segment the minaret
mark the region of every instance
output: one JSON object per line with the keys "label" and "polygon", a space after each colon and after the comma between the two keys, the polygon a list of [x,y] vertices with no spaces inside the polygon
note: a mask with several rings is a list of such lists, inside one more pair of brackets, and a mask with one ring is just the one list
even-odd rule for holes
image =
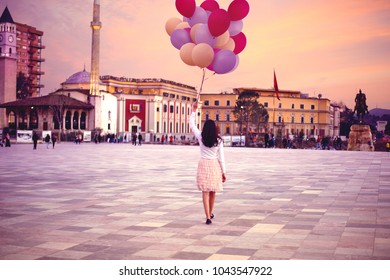
{"label": "minaret", "polygon": [[95,115],[94,122],[91,127],[97,128],[101,128],[101,101],[99,85],[100,80],[99,75],[100,75],[99,70],[100,45],[100,30],[102,26],[100,19],[100,0],[94,0],[93,11],[93,19],[90,25],[92,29],[92,37],[91,60],[90,87],[90,91],[91,101],[95,107]]}
{"label": "minaret", "polygon": [[100,30],[102,26],[100,19],[100,0],[94,0],[93,13],[93,20],[90,25],[92,29],[92,38],[91,61],[91,82],[90,95],[100,95],[99,86],[99,80],[100,82],[99,75],[100,75],[99,70],[100,45]]}
{"label": "minaret", "polygon": [[[16,100],[16,86],[17,64],[16,38],[17,38],[16,24],[15,24],[9,11],[7,6],[0,18],[0,103],[4,103]],[[0,109],[0,128],[6,127],[8,126],[8,122],[6,118],[6,109]]]}

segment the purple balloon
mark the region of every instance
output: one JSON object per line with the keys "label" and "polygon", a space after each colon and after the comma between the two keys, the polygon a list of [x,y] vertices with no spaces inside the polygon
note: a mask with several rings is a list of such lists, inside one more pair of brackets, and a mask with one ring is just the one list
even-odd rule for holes
{"label": "purple balloon", "polygon": [[228,50],[220,50],[215,56],[213,63],[213,70],[218,74],[224,74],[229,72],[236,68],[237,62],[236,54],[232,51]]}
{"label": "purple balloon", "polygon": [[200,7],[196,7],[196,9],[193,15],[189,18],[188,17],[188,22],[191,27],[195,25],[195,24],[202,23],[207,23],[208,19],[208,15],[206,11],[202,8]]}
{"label": "purple balloon", "polygon": [[184,29],[177,29],[173,31],[170,38],[172,44],[176,49],[180,49],[184,44],[191,42],[190,34],[188,30]]}
{"label": "purple balloon", "polygon": [[211,35],[210,30],[209,32],[208,25],[206,24],[202,24],[196,29],[195,36],[195,42],[196,44],[205,43],[211,46],[213,48],[217,41],[217,38]]}
{"label": "purple balloon", "polygon": [[229,31],[230,36],[235,36],[241,32],[243,28],[243,20],[239,20],[237,21],[232,21],[230,22]]}

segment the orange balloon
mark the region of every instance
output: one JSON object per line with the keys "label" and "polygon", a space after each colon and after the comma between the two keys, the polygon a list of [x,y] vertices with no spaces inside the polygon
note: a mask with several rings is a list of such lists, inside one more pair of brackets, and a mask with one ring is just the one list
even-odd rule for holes
{"label": "orange balloon", "polygon": [[196,66],[201,67],[199,68],[204,68],[210,65],[212,62],[214,58],[214,52],[213,48],[209,45],[205,43],[201,43],[194,46],[192,53],[192,58]]}
{"label": "orange balloon", "polygon": [[166,23],[165,27],[166,31],[170,37],[173,31],[174,30],[175,30],[178,25],[178,24],[183,23],[181,22],[183,21],[178,18],[170,18]]}
{"label": "orange balloon", "polygon": [[188,65],[192,66],[196,66],[192,58],[192,52],[195,46],[195,44],[193,43],[188,43],[184,45],[183,45],[180,50],[180,56],[183,62]]}
{"label": "orange balloon", "polygon": [[230,39],[230,35],[229,31],[227,31],[221,35],[217,37],[217,41],[214,47],[216,48],[220,48],[228,43],[229,39]]}
{"label": "orange balloon", "polygon": [[222,49],[229,50],[233,51],[235,48],[235,41],[231,38],[229,38],[228,42],[224,45],[221,47],[219,48]]}

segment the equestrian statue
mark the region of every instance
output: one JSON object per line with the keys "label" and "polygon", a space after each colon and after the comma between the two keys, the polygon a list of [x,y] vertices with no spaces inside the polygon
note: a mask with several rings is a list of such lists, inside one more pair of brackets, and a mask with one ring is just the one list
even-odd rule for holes
{"label": "equestrian statue", "polygon": [[357,115],[359,123],[363,123],[364,116],[367,114],[368,114],[368,108],[366,104],[366,96],[360,89],[358,94],[356,94],[355,101],[355,107],[353,113],[353,114],[357,113]]}

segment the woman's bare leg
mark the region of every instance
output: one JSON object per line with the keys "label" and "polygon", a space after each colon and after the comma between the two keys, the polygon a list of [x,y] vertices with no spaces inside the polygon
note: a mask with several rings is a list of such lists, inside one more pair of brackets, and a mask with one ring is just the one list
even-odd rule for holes
{"label": "woman's bare leg", "polygon": [[211,216],[210,209],[210,192],[207,192],[203,191],[202,194],[203,204],[206,217],[206,219],[210,219],[210,214]]}
{"label": "woman's bare leg", "polygon": [[216,194],[216,192],[210,192],[209,197],[209,212],[211,217],[211,214],[213,214],[213,210]]}

